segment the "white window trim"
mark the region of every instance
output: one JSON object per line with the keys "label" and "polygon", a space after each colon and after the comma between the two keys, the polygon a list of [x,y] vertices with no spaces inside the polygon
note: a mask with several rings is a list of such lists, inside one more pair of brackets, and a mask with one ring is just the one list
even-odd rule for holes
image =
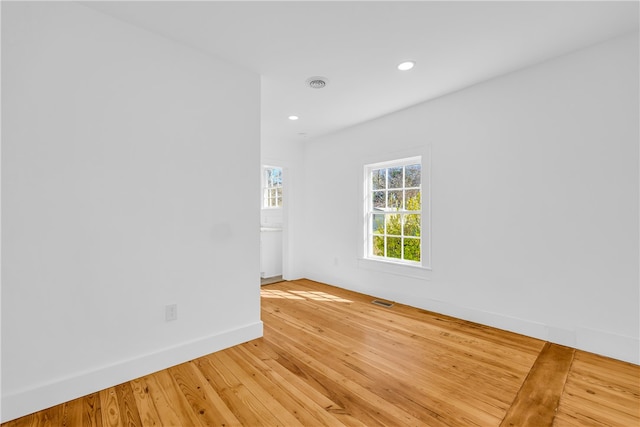
{"label": "white window trim", "polygon": [[[430,145],[417,150],[389,153],[382,158],[373,158],[362,164],[363,176],[360,183],[362,197],[360,205],[360,221],[362,225],[360,237],[358,266],[362,268],[394,274],[425,279],[429,279],[428,273],[432,270],[431,261],[431,167]],[[367,204],[370,197],[370,191],[369,175],[371,170],[389,165],[403,165],[416,164],[416,158],[420,158],[421,170],[421,198],[422,202],[421,223],[421,263],[416,263],[369,256],[369,224]]]}

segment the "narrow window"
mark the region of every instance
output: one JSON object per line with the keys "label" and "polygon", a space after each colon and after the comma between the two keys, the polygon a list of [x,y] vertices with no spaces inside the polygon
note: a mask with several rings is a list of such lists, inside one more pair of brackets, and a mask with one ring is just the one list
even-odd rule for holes
{"label": "narrow window", "polygon": [[268,166],[264,166],[263,169],[262,179],[263,183],[263,208],[278,208],[282,207],[282,168]]}
{"label": "narrow window", "polygon": [[367,247],[365,252],[368,258],[381,260],[420,265],[422,258],[422,166],[420,156],[396,161],[374,164],[365,166],[365,172],[368,185],[365,210],[367,221]]}

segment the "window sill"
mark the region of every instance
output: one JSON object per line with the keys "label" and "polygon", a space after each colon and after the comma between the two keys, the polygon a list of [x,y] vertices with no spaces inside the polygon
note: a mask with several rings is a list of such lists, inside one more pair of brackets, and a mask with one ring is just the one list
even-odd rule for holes
{"label": "window sill", "polygon": [[424,280],[431,280],[431,268],[418,265],[412,265],[383,260],[377,260],[369,258],[358,258],[358,267],[364,269],[402,276],[416,278]]}

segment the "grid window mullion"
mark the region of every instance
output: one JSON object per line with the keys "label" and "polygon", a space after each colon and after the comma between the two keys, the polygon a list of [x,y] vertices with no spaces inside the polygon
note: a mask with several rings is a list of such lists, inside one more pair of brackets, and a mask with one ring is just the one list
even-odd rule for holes
{"label": "grid window mullion", "polygon": [[[419,179],[420,175],[419,160],[414,160],[415,164],[401,161],[399,165],[391,165],[380,168],[370,169],[367,176],[370,191],[367,204],[369,212],[368,240],[369,246],[368,253],[377,256],[404,261],[420,262],[421,236],[420,225],[416,225],[416,218],[419,222],[422,214],[421,204],[409,203],[409,199],[414,200],[420,193]],[[408,171],[409,165],[411,170],[410,176]],[[383,224],[378,225],[381,219]],[[419,206],[418,210],[414,209]]]}

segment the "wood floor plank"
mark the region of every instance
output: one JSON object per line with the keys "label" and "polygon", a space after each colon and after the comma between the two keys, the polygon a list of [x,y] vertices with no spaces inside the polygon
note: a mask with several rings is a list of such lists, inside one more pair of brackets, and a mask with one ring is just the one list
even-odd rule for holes
{"label": "wood floor plank", "polygon": [[[340,423],[346,426],[353,427],[363,427],[366,425],[359,420],[350,416],[343,407],[333,400],[326,394],[321,392],[314,386],[312,381],[296,368],[294,364],[288,361],[286,357],[280,355],[267,345],[264,339],[255,340],[241,347],[242,350],[247,352],[256,356],[277,375],[282,378],[285,382],[287,390],[294,390],[297,396],[303,400],[310,400],[313,407],[317,406],[321,408],[325,415],[333,417]],[[331,425],[330,422],[325,425]]]}
{"label": "wood floor plank", "polygon": [[142,423],[135,398],[133,394],[132,385],[128,382],[115,386],[122,425],[129,427],[135,427],[142,426]]}
{"label": "wood floor plank", "polygon": [[[436,336],[440,342],[431,348],[439,348],[444,343],[456,344],[466,352],[476,352],[485,353],[494,351],[498,354],[491,354],[493,362],[505,359],[509,359],[509,363],[502,366],[512,366],[517,363],[516,359],[524,353],[518,349],[512,350],[515,342],[529,342],[528,349],[536,354],[541,350],[544,342],[519,335],[475,324],[441,316],[436,316],[438,320],[430,319],[431,314],[424,311],[419,312],[422,316],[422,320],[418,322],[406,313],[412,313],[418,309],[400,305],[396,305],[391,309],[381,308],[370,304],[371,297],[365,297],[364,309],[349,304],[348,316],[345,323],[353,322],[359,327],[366,327],[371,334],[383,334],[389,332],[394,332],[396,336]],[[336,308],[337,315],[343,315],[345,311],[340,309],[338,305],[329,305],[310,298],[302,309],[307,305],[318,305],[317,309],[321,309],[323,313],[320,320],[326,316],[326,312]],[[341,299],[354,298],[353,293],[339,289]],[[502,337],[502,342],[510,345],[493,345],[490,339],[494,340],[498,337]],[[529,370],[533,362],[527,358],[523,362],[523,369]],[[296,301],[286,301],[289,307]],[[482,347],[483,341],[492,344]],[[452,325],[456,325],[456,330],[452,332]],[[342,322],[338,322],[337,325],[344,326]],[[465,336],[460,336],[463,331]],[[394,313],[397,309],[400,313]]]}
{"label": "wood floor plank", "polygon": [[[394,361],[391,365],[397,368],[399,366],[412,372],[412,377],[415,381],[417,375],[415,370],[422,367],[421,360],[429,355],[425,355],[423,350],[413,353],[411,352],[416,348],[423,349],[415,341],[415,337],[411,337],[414,339],[407,341],[407,348],[398,349],[397,340],[393,340],[395,348],[389,348],[380,350],[380,360],[384,363],[383,359],[387,359],[392,360],[393,354],[401,354],[403,357]],[[342,322],[334,321],[340,330],[339,337],[332,340],[330,344],[327,340],[328,336],[337,331],[332,331],[331,323],[322,325],[314,330],[308,330],[306,335],[311,335],[312,339],[317,336],[326,341],[318,340],[306,346],[310,347],[322,347],[323,350],[328,349],[330,354],[342,352],[344,350],[339,348],[330,349],[331,344],[338,342],[347,342],[351,338],[348,333],[341,335],[348,328],[348,324],[351,320]],[[272,314],[278,317],[284,322],[289,322],[303,332],[306,330],[304,326],[303,321],[298,319],[309,318],[313,316],[313,312],[305,313],[299,312],[292,315],[296,318],[292,320],[286,317],[285,309],[283,308]],[[469,389],[473,389],[472,378],[482,372],[478,365],[478,360],[474,360],[470,367],[469,372],[460,380],[465,382]],[[498,408],[490,408],[496,402],[490,402],[486,408],[491,412],[491,409],[498,409],[501,417],[504,413],[504,408],[499,408],[505,406],[513,400],[513,395],[509,395],[504,402],[499,402]],[[490,371],[485,379],[481,379],[481,385],[487,389],[487,382],[492,380],[496,377],[504,375],[503,371],[497,375]],[[520,381],[514,385],[514,394],[525,375],[528,370],[522,372]],[[384,337],[378,342],[373,343],[373,347],[380,347],[385,341],[389,341]],[[361,335],[364,325],[358,325],[354,330],[358,331],[357,335]],[[504,390],[504,383],[496,385],[496,390]],[[371,343],[378,337],[374,336],[369,336],[368,344]],[[433,385],[433,372],[430,372],[430,384]],[[412,361],[418,361],[413,370],[411,367]],[[294,310],[290,307],[286,307],[286,312],[290,313]],[[458,395],[466,394],[466,390],[458,391]],[[318,325],[320,320],[324,315],[316,317]],[[287,305],[295,304],[295,301],[287,301]],[[379,371],[381,369],[380,364],[374,364]],[[533,363],[535,356],[532,356],[529,366]],[[402,372],[398,369],[393,375],[397,375]],[[447,376],[451,377],[451,371],[449,371]],[[351,359],[359,360],[361,357]],[[273,320],[270,325],[274,326]],[[284,328],[281,323],[280,329]],[[386,310],[377,308],[377,310]],[[458,363],[459,366],[464,363]],[[388,316],[396,316],[391,314]]]}
{"label": "wood floor plank", "polygon": [[144,377],[130,381],[131,384],[134,398],[140,415],[141,421],[144,426],[161,426],[162,424],[160,416],[155,406],[155,404],[149,393],[149,389],[146,381]]}
{"label": "wood floor plank", "polygon": [[581,351],[576,351],[576,361],[574,369],[575,374],[595,382],[603,384],[609,387],[617,387],[628,390],[635,393],[640,385],[637,366],[630,363],[621,362],[613,359]]}
{"label": "wood floor plank", "polygon": [[283,402],[289,402],[288,406],[293,410],[292,412],[301,423],[306,426],[320,423],[325,426],[340,427],[345,425],[337,419],[332,416],[320,405],[305,393],[306,389],[294,388],[291,383],[272,369],[260,359],[250,353],[243,351],[244,346],[239,346],[229,351],[229,356],[233,358],[244,371],[248,375],[253,375],[258,385],[258,387],[273,396],[277,397],[278,401]]}
{"label": "wood floor plank", "polygon": [[78,398],[63,404],[63,417],[61,426],[66,427],[71,427],[76,426],[82,424],[83,420],[84,398]]}
{"label": "wood floor plank", "polygon": [[[152,403],[161,426],[168,425],[172,426],[177,425],[181,422],[184,423],[188,420],[191,421],[187,414],[182,414],[181,410],[186,404],[183,400],[183,396],[177,392],[167,371],[162,371],[155,374],[143,377],[138,379],[145,392]],[[150,419],[155,420],[155,415],[151,415]],[[143,407],[147,407],[151,405],[145,403]],[[146,414],[143,409],[140,414]],[[199,423],[194,424],[198,427]]]}
{"label": "wood floor plank", "polygon": [[43,411],[35,417],[36,421],[33,425],[40,427],[52,427],[61,425],[63,421],[63,417],[64,411],[63,405],[59,405],[47,409]]}
{"label": "wood floor plank", "polygon": [[[312,368],[307,362],[305,357],[301,359],[296,355],[292,355],[295,357],[287,358],[290,349],[286,347],[280,347],[282,343],[278,343],[278,350],[282,352],[279,356],[279,362],[286,361],[286,366],[314,387],[318,392],[323,394],[336,403],[341,414],[348,419],[353,419],[367,426],[380,426],[386,424],[380,419],[383,418],[379,412],[371,409],[371,403],[364,401],[361,396],[351,391],[340,381],[336,381],[329,375],[325,371],[327,367],[322,367],[316,366]],[[387,420],[387,425],[392,425],[396,424]]]}
{"label": "wood floor plank", "polygon": [[554,344],[547,343],[540,354],[518,394],[514,402],[500,425],[505,426],[530,426],[534,427],[541,426],[552,426],[563,390],[574,356],[574,349]]}
{"label": "wood floor plank", "polygon": [[640,370],[637,366],[581,351],[576,351],[572,368],[568,376],[564,393],[560,401],[557,418],[555,425],[559,426],[570,425],[591,425],[636,426],[640,425]]}
{"label": "wood floor plank", "polygon": [[197,367],[195,363],[190,362],[170,368],[171,374],[189,403],[194,414],[199,418],[200,422],[203,426],[241,426],[240,422],[230,410],[210,385]]}
{"label": "wood floor plank", "polygon": [[[278,338],[278,345],[284,351],[293,355],[304,363],[303,369],[308,369],[308,374],[319,378],[323,378],[326,384],[330,384],[330,388],[334,391],[340,390],[342,394],[342,402],[358,401],[356,405],[346,406],[346,410],[352,407],[365,412],[358,412],[358,417],[371,417],[369,421],[373,425],[379,422],[385,425],[420,425],[421,421],[409,413],[394,405],[385,404],[385,399],[366,386],[371,384],[361,384],[356,378],[358,374],[354,371],[349,375],[344,375],[347,371],[337,372],[337,364],[326,364],[318,362],[317,355],[311,347],[299,347],[286,336],[281,334]],[[380,390],[386,391],[385,384],[380,384]]]}
{"label": "wood floor plank", "polygon": [[[241,360],[235,358],[236,354],[231,351],[229,352],[220,352],[215,354],[217,362],[225,365],[234,374],[237,379],[243,383],[255,398],[262,402],[273,415],[284,425],[306,425],[311,419],[310,414],[303,408],[290,410],[296,406],[286,398],[286,394],[282,394],[279,390],[271,386],[270,381],[262,377],[253,365],[248,372],[242,367]],[[288,404],[286,408],[282,403]]]}
{"label": "wood floor plank", "polygon": [[578,399],[585,404],[594,405],[603,400],[608,402],[607,407],[621,413],[631,415],[637,415],[638,408],[635,404],[638,400],[632,395],[626,395],[625,391],[618,390],[587,382],[582,381],[578,379],[572,378],[565,387],[564,394]]}
{"label": "wood floor plank", "polygon": [[[456,404],[457,412],[461,412],[461,408],[475,399],[469,398],[464,404],[460,402],[460,398],[469,397],[466,390],[461,390],[457,384],[435,374],[429,376],[429,391],[425,388],[416,387],[420,382],[416,372],[403,367],[401,359],[394,365],[398,368],[389,374],[380,368],[379,360],[368,361],[360,355],[353,357],[354,353],[347,348],[334,347],[325,341],[315,340],[313,336],[297,336],[296,341],[297,345],[303,345],[311,357],[320,358],[320,357],[329,358],[328,354],[323,356],[313,349],[322,347],[322,351],[332,355],[331,365],[341,376],[350,377],[370,390],[377,389],[380,396],[389,403],[404,408],[407,412],[427,417],[430,411],[418,402],[427,400],[430,394],[435,395],[440,390],[447,393],[457,393],[458,397]],[[490,413],[497,409],[499,418],[504,414],[504,409],[491,407],[494,402],[489,403],[476,401],[475,411],[480,406],[484,407]],[[437,422],[437,418],[424,418],[432,424]],[[400,388],[394,385],[400,382],[406,385]],[[469,385],[469,378],[465,378],[466,385]],[[348,337],[344,337],[345,342],[348,342]],[[287,338],[281,336],[280,341]],[[501,406],[505,406],[508,404],[503,402]],[[509,396],[509,403],[513,396]],[[446,405],[441,403],[441,407]]]}
{"label": "wood floor plank", "polygon": [[33,421],[35,417],[35,414],[30,414],[25,416],[6,422],[2,424],[2,427],[30,427],[33,425]]}
{"label": "wood floor plank", "polygon": [[[474,358],[473,363],[469,364],[468,372],[463,374],[480,375],[485,371],[479,369],[478,363],[486,363],[488,367],[500,371],[501,377],[514,367],[501,362],[502,356],[489,359],[486,354],[469,352],[469,343],[464,346],[456,344],[454,348],[443,343],[441,338],[436,342],[432,337],[412,335],[408,340],[389,339],[391,335],[377,335],[374,328],[372,334],[368,336],[369,340],[379,338],[376,348],[395,366],[399,365],[398,361],[391,360],[394,354],[402,354],[402,365],[405,369],[409,368],[418,369],[425,366],[421,361],[423,357],[441,357],[445,354],[455,352]],[[332,331],[337,335],[335,339],[341,341],[345,335],[349,338],[348,329],[356,331],[355,335],[360,337],[363,329],[368,328],[367,323],[364,319],[361,324],[349,324],[349,321],[340,323],[336,321],[334,323],[340,328],[340,332]],[[522,368],[515,375],[519,377],[526,374],[533,363],[535,356],[531,354],[527,362],[526,369]],[[495,381],[496,377],[495,372],[489,370],[483,380],[485,385]],[[324,325],[316,331],[310,331],[319,333],[326,337],[332,332],[330,326]],[[283,313],[279,311],[275,316],[291,323],[304,332],[303,326],[284,317]],[[458,370],[463,369],[464,363],[457,363]],[[500,389],[505,386],[502,382],[495,386]],[[471,343],[478,346],[483,343]],[[394,343],[387,346],[388,341]],[[421,343],[415,341],[426,341]],[[291,309],[287,309],[288,314]]]}
{"label": "wood floor plank", "polygon": [[146,382],[149,389],[149,393],[153,400],[163,426],[166,425],[172,426],[181,424],[193,426],[201,426],[200,418],[194,413],[190,403],[183,393],[179,386],[174,380],[170,372],[170,368],[145,377]]}
{"label": "wood floor plank", "polygon": [[[223,400],[243,425],[282,425],[278,419],[266,408],[264,404],[251,393],[244,384],[237,379],[233,373],[216,358],[215,353],[198,360],[198,367],[203,373],[207,381],[216,389]],[[300,425],[296,423],[293,425]]]}
{"label": "wood floor plank", "polygon": [[100,397],[99,393],[93,393],[82,398],[83,406],[83,412],[82,425],[86,427],[103,427],[102,417],[102,413]]}
{"label": "wood floor plank", "polygon": [[118,399],[115,387],[110,388],[102,391],[99,394],[103,426],[108,427],[123,427],[119,404],[118,403]]}
{"label": "wood floor plank", "polygon": [[400,304],[385,308],[371,304],[373,297],[308,280],[298,280],[261,287],[263,337],[6,423],[2,427],[62,426],[67,427],[170,426],[312,426],[350,427],[389,426],[496,426],[500,425],[571,426],[640,426],[640,367],[501,330]]}
{"label": "wood floor plank", "polygon": [[578,419],[567,414],[562,414],[558,413],[554,419],[553,426],[556,427],[584,427],[588,426],[603,425],[595,423],[595,421],[590,423],[586,423],[582,420],[578,420]]}

